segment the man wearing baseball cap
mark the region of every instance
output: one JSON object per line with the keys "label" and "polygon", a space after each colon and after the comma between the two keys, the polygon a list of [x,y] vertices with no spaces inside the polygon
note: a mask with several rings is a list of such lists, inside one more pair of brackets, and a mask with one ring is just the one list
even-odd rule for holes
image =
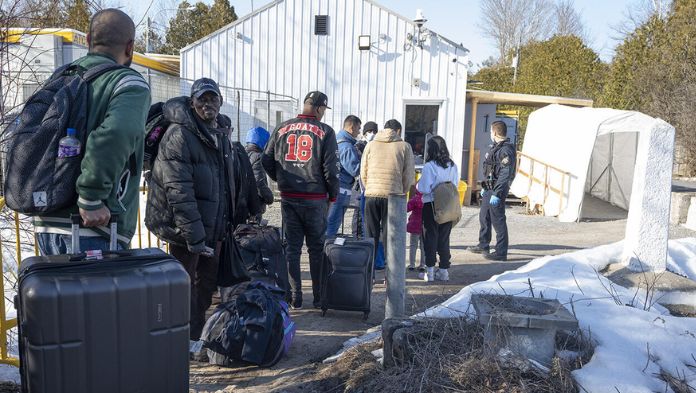
{"label": "man wearing baseball cap", "polygon": [[160,143],[159,152],[154,162],[149,186],[145,222],[147,227],[161,239],[170,244],[170,253],[181,262],[191,277],[190,339],[196,341],[200,338],[205,321],[205,313],[212,301],[212,296],[217,288],[217,277],[221,243],[238,208],[234,196],[243,191],[235,180],[236,170],[241,164],[235,161],[233,147],[228,137],[231,120],[226,116],[219,113],[224,99],[216,82],[208,78],[200,78],[193,83],[190,97],[185,96],[169,99],[163,106],[163,116],[170,124]]}
{"label": "man wearing baseball cap", "polygon": [[320,271],[329,202],[335,201],[339,190],[339,171],[336,135],[333,129],[321,121],[328,107],[328,97],[320,91],[312,91],[304,97],[302,114],[279,125],[272,134],[262,157],[263,167],[271,179],[277,182],[281,197],[281,209],[287,248],[286,252],[292,291],[291,306],[296,309],[301,308],[303,304],[300,265],[300,258],[303,241],[307,244],[312,282],[313,304],[315,308],[320,307]]}

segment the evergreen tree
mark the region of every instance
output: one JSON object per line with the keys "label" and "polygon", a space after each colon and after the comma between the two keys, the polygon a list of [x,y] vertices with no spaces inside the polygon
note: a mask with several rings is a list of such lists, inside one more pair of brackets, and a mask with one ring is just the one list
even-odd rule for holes
{"label": "evergreen tree", "polygon": [[89,29],[89,24],[91,16],[86,0],[67,0],[65,4],[65,17],[64,26],[61,26],[87,33]]}
{"label": "evergreen tree", "polygon": [[238,19],[234,7],[231,6],[228,0],[215,0],[210,8],[208,21],[209,23],[208,28],[209,30],[207,34],[209,34],[221,28]]}
{"label": "evergreen tree", "polygon": [[192,5],[185,0],[179,5],[176,16],[170,20],[166,33],[166,42],[162,50],[164,53],[173,54],[178,54],[180,49],[201,38],[236,20],[237,16],[227,0],[216,0],[211,7],[201,2],[196,3],[191,11]]}

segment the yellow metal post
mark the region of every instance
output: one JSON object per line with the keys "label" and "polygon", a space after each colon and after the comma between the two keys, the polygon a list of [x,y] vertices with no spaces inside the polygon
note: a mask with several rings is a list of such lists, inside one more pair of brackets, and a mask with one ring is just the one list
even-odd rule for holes
{"label": "yellow metal post", "polygon": [[19,215],[16,211],[14,214],[15,225],[16,245],[16,258],[18,265],[22,259],[21,250],[20,224],[19,223]]}
{"label": "yellow metal post", "polygon": [[[17,325],[16,319],[7,320],[4,295],[5,291],[4,280],[4,261],[2,249],[2,240],[0,237],[0,291],[2,291],[2,296],[0,299],[0,363],[13,365],[19,368],[19,359],[8,356],[8,351],[7,332]],[[5,205],[5,199],[0,197],[0,210],[4,209]],[[16,224],[16,230],[18,234],[19,223],[17,214],[15,214]],[[17,245],[21,255],[20,241],[19,237],[17,237]]]}
{"label": "yellow metal post", "polygon": [[142,248],[142,238],[141,221],[140,208],[138,208],[137,215],[137,219],[138,225],[137,230],[138,228],[137,234],[138,232],[138,248]]}

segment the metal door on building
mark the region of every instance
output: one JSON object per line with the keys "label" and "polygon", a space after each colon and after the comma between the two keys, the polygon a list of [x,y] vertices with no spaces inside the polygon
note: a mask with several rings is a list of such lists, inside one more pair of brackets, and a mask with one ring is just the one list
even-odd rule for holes
{"label": "metal door on building", "polygon": [[412,146],[417,161],[424,158],[427,140],[431,137],[438,134],[439,115],[441,106],[439,103],[435,104],[429,103],[407,103],[405,106],[405,120],[404,129],[405,135],[404,139]]}

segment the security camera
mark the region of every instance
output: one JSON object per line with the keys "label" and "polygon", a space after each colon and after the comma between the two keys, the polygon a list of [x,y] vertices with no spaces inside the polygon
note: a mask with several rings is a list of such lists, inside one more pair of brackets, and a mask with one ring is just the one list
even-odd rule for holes
{"label": "security camera", "polygon": [[414,22],[419,28],[423,26],[427,20],[424,16],[423,13],[422,9],[417,9],[416,16],[416,17],[414,20]]}

